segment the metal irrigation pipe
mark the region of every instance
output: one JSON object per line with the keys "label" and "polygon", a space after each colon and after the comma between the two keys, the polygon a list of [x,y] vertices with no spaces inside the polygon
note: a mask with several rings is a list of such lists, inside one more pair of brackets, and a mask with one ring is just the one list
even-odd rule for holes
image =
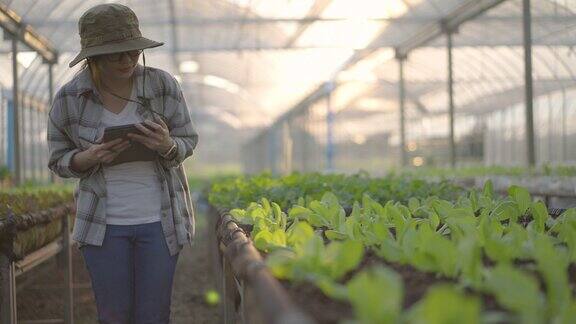
{"label": "metal irrigation pipe", "polygon": [[[259,252],[254,246],[243,228],[238,225],[226,209],[217,209],[212,207],[213,215],[217,217],[215,229],[219,249],[223,256],[222,268],[229,267],[238,286],[238,294],[243,298],[250,296],[254,298],[253,303],[257,306],[253,307],[261,314],[240,314],[243,320],[248,316],[254,316],[264,323],[281,324],[302,324],[315,323],[312,319],[296,307],[283,287],[271,274],[267,268]],[[247,300],[242,300],[242,310],[246,305]]]}

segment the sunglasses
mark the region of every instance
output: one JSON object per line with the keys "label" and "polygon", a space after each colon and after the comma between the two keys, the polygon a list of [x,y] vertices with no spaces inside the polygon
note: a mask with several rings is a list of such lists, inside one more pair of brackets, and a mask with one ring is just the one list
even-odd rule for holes
{"label": "sunglasses", "polygon": [[142,52],[142,50],[131,50],[133,51],[129,51],[116,53],[101,55],[109,62],[120,62],[122,59],[124,55],[125,55],[129,56],[131,60],[134,60],[138,58],[138,57]]}

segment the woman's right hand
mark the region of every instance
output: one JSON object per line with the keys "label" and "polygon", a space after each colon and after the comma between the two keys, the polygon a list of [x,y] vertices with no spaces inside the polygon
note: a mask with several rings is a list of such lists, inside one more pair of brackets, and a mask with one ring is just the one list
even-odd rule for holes
{"label": "woman's right hand", "polygon": [[[95,165],[102,163],[106,164],[112,162],[122,151],[131,146],[130,140],[122,139],[116,139],[109,142],[98,144],[93,144],[87,149],[73,155],[71,162],[71,168],[75,170],[84,171]],[[100,137],[97,142],[101,141],[102,137]]]}
{"label": "woman's right hand", "polygon": [[93,144],[85,151],[88,159],[94,164],[101,163],[109,163],[113,161],[120,153],[126,149],[131,146],[130,140],[119,138],[109,142],[98,144]]}

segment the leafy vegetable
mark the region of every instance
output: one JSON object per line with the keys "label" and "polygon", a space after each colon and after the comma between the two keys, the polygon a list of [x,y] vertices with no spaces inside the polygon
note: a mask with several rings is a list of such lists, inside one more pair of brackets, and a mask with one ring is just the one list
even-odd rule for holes
{"label": "leafy vegetable", "polygon": [[391,324],[398,323],[400,318],[403,296],[403,284],[400,276],[390,269],[381,266],[359,272],[347,285],[349,298],[357,318],[363,323],[374,323]]}
{"label": "leafy vegetable", "polygon": [[531,324],[544,323],[545,307],[545,300],[544,295],[540,292],[537,281],[532,277],[527,274],[508,265],[498,265],[488,273],[485,284],[488,291],[494,294],[499,303],[518,314],[522,323]]}
{"label": "leafy vegetable", "polygon": [[455,287],[448,285],[438,285],[429,289],[425,297],[417,304],[413,307],[408,315],[408,322],[414,324],[455,324],[460,323],[475,324],[480,323],[480,318],[481,304],[478,298],[466,295],[459,291]]}

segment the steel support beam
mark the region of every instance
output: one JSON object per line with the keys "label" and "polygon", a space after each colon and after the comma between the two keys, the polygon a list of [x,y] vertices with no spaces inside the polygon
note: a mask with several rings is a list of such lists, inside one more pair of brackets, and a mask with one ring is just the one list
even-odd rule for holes
{"label": "steel support beam", "polygon": [[[447,22],[451,28],[455,29],[464,22],[477,17],[488,10],[502,3],[507,0],[469,0],[449,14],[442,20]],[[442,35],[442,28],[437,21],[432,26],[428,26],[402,44],[401,47],[396,49],[397,58],[402,57],[406,58],[409,51],[415,47],[422,46]],[[363,50],[358,51],[353,55],[342,65],[341,70],[344,70],[366,57],[379,48],[385,47],[379,44],[379,35]],[[290,110],[279,118],[285,118],[304,109],[309,105],[321,98],[323,90],[322,87],[317,87]]]}
{"label": "steel support beam", "polygon": [[17,320],[16,287],[15,265],[13,261],[13,246],[15,238],[15,226],[14,215],[9,208],[7,216],[3,221],[9,228],[4,231],[3,235],[8,234],[8,237],[4,237],[2,249],[0,249],[0,324],[16,324]]}
{"label": "steel support beam", "polygon": [[178,53],[179,46],[176,22],[176,15],[175,13],[176,9],[175,7],[176,5],[174,0],[171,0],[167,3],[169,4],[170,22],[170,29],[172,41],[172,48],[171,46],[170,51],[172,58],[172,62],[174,66],[174,74],[180,76],[180,71],[179,66],[180,64],[177,53]]}
{"label": "steel support beam", "polygon": [[14,37],[11,37],[12,49],[12,77],[13,81],[12,92],[12,105],[13,111],[12,115],[13,119],[12,121],[13,125],[14,157],[13,155],[14,171],[15,174],[14,181],[16,185],[21,184],[22,177],[21,166],[20,123],[20,111],[18,67],[17,57],[18,51],[18,39]]}
{"label": "steel support beam", "polygon": [[456,146],[455,142],[454,119],[454,113],[455,109],[454,104],[454,94],[453,65],[453,32],[450,30],[446,30],[447,44],[448,70],[448,90],[449,120],[449,133],[450,155],[450,163],[452,168],[455,168],[456,164]]}
{"label": "steel support beam", "polygon": [[73,243],[70,237],[70,232],[71,226],[68,213],[65,213],[62,217],[61,223],[62,225],[63,248],[61,252],[62,261],[60,267],[64,272],[64,315],[63,319],[65,324],[74,324],[74,303],[73,280],[72,245]]}
{"label": "steel support beam", "polygon": [[38,107],[34,105],[37,103],[34,101],[30,102],[27,108],[28,112],[28,120],[29,124],[24,127],[30,125],[29,129],[25,130],[29,135],[30,140],[29,141],[31,156],[31,178],[35,181],[39,180],[37,173],[37,162],[39,155],[37,152],[37,146],[36,137],[39,132],[37,125],[37,120],[36,116],[38,111]]}
{"label": "steel support beam", "polygon": [[334,170],[334,149],[333,132],[334,116],[334,112],[332,108],[332,91],[334,88],[334,81],[329,81],[325,83],[326,97],[326,105],[327,109],[326,122],[327,131],[326,132],[327,139],[326,154],[326,171],[331,172]]}
{"label": "steel support beam", "polygon": [[[313,22],[316,22],[313,20],[309,21],[302,21],[295,32],[294,32],[286,42],[284,46],[285,48],[292,47],[296,41],[300,38]],[[309,11],[305,18],[317,17],[331,4],[333,0],[316,0],[316,1]]]}
{"label": "steel support beam", "polygon": [[16,295],[16,285],[14,264],[6,254],[0,252],[0,273],[2,274],[0,277],[0,323],[4,324],[5,323],[11,324],[16,323],[17,314]]}
{"label": "steel support beam", "polygon": [[536,163],[535,151],[534,134],[533,109],[533,85],[532,62],[532,47],[531,24],[531,0],[523,0],[523,28],[525,75],[525,110],[526,132],[527,154],[527,162],[530,167],[534,167]]}
{"label": "steel support beam", "polygon": [[[226,27],[235,28],[238,24],[260,26],[282,24],[300,24],[346,22],[350,21],[350,18],[342,17],[321,17],[315,14],[314,16],[270,18],[264,17],[245,17],[239,16],[235,17],[217,18],[183,17],[178,19],[178,28],[217,28]],[[414,25],[428,25],[437,23],[441,17],[433,16],[411,16],[389,17],[371,17],[363,19],[363,21],[389,23],[396,25],[411,27]],[[49,20],[39,19],[27,19],[27,23],[37,29],[62,27],[76,29],[78,21],[67,18],[65,19],[53,19]],[[562,15],[544,15],[533,17],[534,24],[568,24],[573,23],[576,19],[573,15],[566,14]],[[479,23],[507,23],[512,25],[516,25],[521,23],[522,16],[487,16],[475,19]],[[139,20],[140,26],[144,26],[152,28],[160,28],[165,26],[170,23],[170,19],[165,19],[159,16],[159,19],[145,19]]]}
{"label": "steel support beam", "polygon": [[[48,97],[49,103],[48,101],[49,107],[49,112],[51,108],[54,98],[54,84],[53,67],[54,63],[48,63],[48,87],[49,99]],[[50,179],[52,183],[56,183],[58,181],[56,176],[54,172],[50,172]]]}
{"label": "steel support beam", "polygon": [[[463,23],[477,17],[491,9],[506,1],[507,0],[468,0],[442,19],[429,26],[427,26],[396,48],[396,58],[406,58],[409,52],[413,49],[427,44],[443,34],[441,23],[443,20],[447,26],[454,30]],[[291,109],[279,117],[280,121],[305,109],[311,104],[318,101],[322,97],[323,89],[319,86],[311,92]],[[376,49],[386,47],[381,44],[379,35],[364,49],[356,52],[343,64],[340,70],[344,70],[352,66],[375,51]],[[277,124],[277,121],[272,124]]]}
{"label": "steel support beam", "polygon": [[18,14],[9,9],[4,5],[0,4],[0,27],[19,41],[23,42],[25,45],[42,56],[47,61],[56,63],[57,52],[49,43],[46,39],[41,36],[30,26],[22,23],[22,19],[18,15]]}
{"label": "steel support beam", "polygon": [[405,56],[411,51],[418,47],[422,47],[437,38],[443,35],[445,29],[455,30],[462,24],[476,18],[491,9],[508,0],[468,0],[461,5],[437,23],[424,27],[420,31],[404,42],[397,48],[398,55]]}
{"label": "steel support beam", "polygon": [[399,78],[398,82],[399,88],[399,112],[400,120],[399,118],[400,128],[400,141],[399,146],[401,167],[406,167],[408,162],[407,151],[406,153],[405,122],[406,124],[405,115],[405,105],[406,97],[405,84],[404,65],[406,60],[406,56],[399,56],[397,55],[396,59],[397,59],[399,70]]}
{"label": "steel support beam", "polygon": [[[285,47],[281,45],[276,45],[260,44],[256,42],[253,43],[236,45],[227,45],[215,47],[208,47],[196,46],[193,44],[180,44],[176,52],[180,53],[195,54],[227,53],[250,52],[298,51],[311,50],[350,50],[350,47],[337,44],[316,46],[301,46]],[[511,42],[487,38],[488,39],[470,40],[459,41],[452,46],[455,48],[474,48],[497,47],[522,47],[524,43],[520,40],[515,40]],[[546,38],[534,41],[532,46],[545,47],[558,47],[568,49],[572,47],[576,47],[576,39],[552,39]],[[385,48],[393,48],[395,44],[395,40],[387,40],[387,41],[365,47],[360,52],[367,52],[374,51]],[[62,53],[72,53],[76,50],[73,44],[68,44],[60,49]],[[430,48],[445,48],[445,43],[439,42],[434,42],[424,45]],[[10,47],[0,45],[0,54],[5,54],[10,53]],[[363,57],[352,60],[354,64],[368,55],[364,55]],[[167,53],[171,51],[170,44],[166,48]],[[354,65],[348,64],[342,70]],[[260,41],[265,42],[265,40]]]}

